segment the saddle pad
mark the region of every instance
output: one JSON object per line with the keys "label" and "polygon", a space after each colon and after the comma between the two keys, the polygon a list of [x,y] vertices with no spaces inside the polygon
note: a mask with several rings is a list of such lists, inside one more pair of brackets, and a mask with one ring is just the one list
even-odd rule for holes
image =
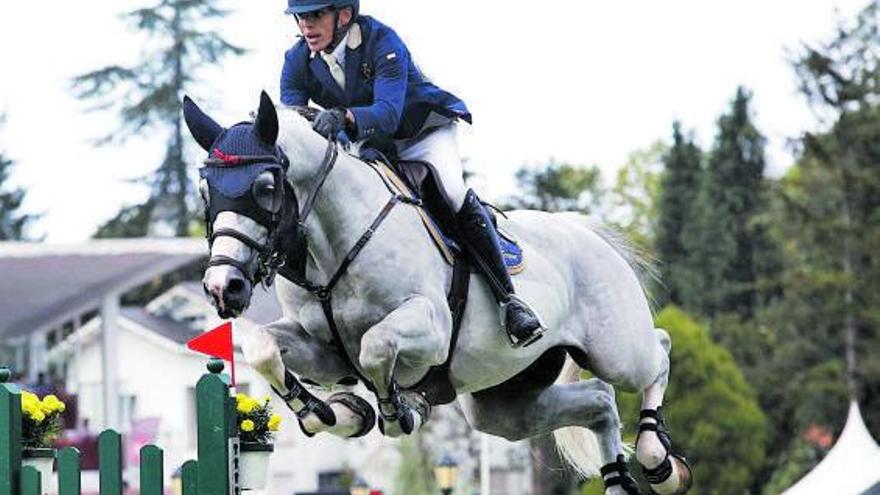
{"label": "saddle pad", "polygon": [[[454,253],[459,251],[459,247],[449,236],[442,232],[438,225],[424,207],[419,207],[417,210],[424,225],[434,243],[440,251],[448,265],[454,265]],[[509,274],[516,275],[524,270],[524,259],[522,250],[512,235],[497,227],[503,258]],[[409,198],[417,197],[395,171],[382,161],[371,162],[367,162],[379,171],[382,178],[399,193]]]}
{"label": "saddle pad", "polygon": [[497,229],[502,250],[503,258],[506,267],[510,275],[515,275],[522,272],[525,268],[524,258],[522,249],[511,235],[499,227]]}

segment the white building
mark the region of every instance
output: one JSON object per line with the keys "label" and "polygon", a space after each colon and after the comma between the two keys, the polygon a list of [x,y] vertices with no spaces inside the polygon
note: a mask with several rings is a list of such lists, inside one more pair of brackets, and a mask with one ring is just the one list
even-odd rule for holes
{"label": "white building", "polygon": [[[186,459],[195,458],[195,383],[205,371],[206,357],[186,350],[185,342],[221,323],[197,282],[180,283],[143,307],[120,307],[120,297],[133,288],[198,260],[207,251],[203,240],[138,240],[122,241],[95,241],[73,246],[49,246],[40,244],[0,243],[0,352],[0,364],[8,363],[31,380],[53,368],[64,378],[65,389],[76,395],[80,422],[86,419],[92,432],[112,425],[127,438],[146,424],[154,426],[155,434],[151,441],[164,449],[166,478]],[[345,440],[324,434],[309,438],[300,432],[293,415],[273,397],[273,407],[285,417],[272,459],[269,494],[334,493],[326,487],[343,472],[356,472],[373,487],[391,495],[399,460],[397,440],[382,437],[377,428],[364,438]],[[529,493],[528,451],[498,439],[492,439],[492,495],[525,495]],[[476,469],[473,448],[461,449],[462,440],[443,439],[441,433],[450,428],[448,422],[461,422],[460,416],[438,407],[431,423],[436,429],[425,441],[436,454],[447,450],[462,463],[461,482],[479,484],[469,475]],[[277,319],[281,312],[273,293],[256,288],[250,309],[234,323],[234,335]],[[265,382],[236,355],[237,390],[256,396],[272,395]],[[137,467],[131,463],[127,477],[136,485]],[[84,493],[89,492],[92,479],[84,479]],[[361,395],[374,403],[371,393],[361,389]]]}

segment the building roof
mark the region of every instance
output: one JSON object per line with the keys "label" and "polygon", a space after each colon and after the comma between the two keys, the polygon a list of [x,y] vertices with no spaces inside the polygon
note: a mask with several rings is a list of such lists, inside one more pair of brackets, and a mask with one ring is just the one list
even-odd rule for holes
{"label": "building roof", "polygon": [[112,294],[121,294],[154,278],[192,262],[208,253],[203,239],[127,239],[123,240],[95,240],[75,245],[53,245],[33,243],[0,242],[0,337],[13,337],[56,326],[81,314],[98,308],[105,296]]}
{"label": "building roof", "polygon": [[[258,286],[253,289],[250,305],[241,317],[258,324],[265,325],[278,320],[282,315],[281,307],[276,298],[275,287],[263,288],[262,286]],[[194,299],[207,301],[204,291],[200,283],[191,281],[179,284],[178,287],[184,290]]]}
{"label": "building roof", "polygon": [[877,490],[880,483],[880,449],[865,425],[857,404],[854,400],[850,406],[847,422],[837,442],[824,458],[817,466],[782,495],[811,495],[824,494],[847,495],[859,495],[879,493]]}

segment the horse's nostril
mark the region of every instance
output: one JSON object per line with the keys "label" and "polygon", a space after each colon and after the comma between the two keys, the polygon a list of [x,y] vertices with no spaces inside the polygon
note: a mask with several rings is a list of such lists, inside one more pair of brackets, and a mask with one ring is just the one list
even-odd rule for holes
{"label": "horse's nostril", "polygon": [[245,284],[243,280],[239,279],[233,279],[228,282],[227,288],[227,293],[233,295],[241,293],[245,289]]}

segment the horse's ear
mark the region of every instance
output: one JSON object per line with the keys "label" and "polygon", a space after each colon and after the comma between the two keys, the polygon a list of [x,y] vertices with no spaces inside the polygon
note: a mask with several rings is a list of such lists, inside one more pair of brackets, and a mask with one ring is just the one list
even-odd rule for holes
{"label": "horse's ear", "polygon": [[272,145],[276,144],[279,131],[279,127],[278,118],[274,104],[268,94],[262,90],[259,108],[254,126],[260,139],[265,143]]}
{"label": "horse's ear", "polygon": [[192,135],[202,148],[209,152],[212,145],[216,139],[224,130],[220,125],[208,116],[186,95],[183,103],[184,118]]}

